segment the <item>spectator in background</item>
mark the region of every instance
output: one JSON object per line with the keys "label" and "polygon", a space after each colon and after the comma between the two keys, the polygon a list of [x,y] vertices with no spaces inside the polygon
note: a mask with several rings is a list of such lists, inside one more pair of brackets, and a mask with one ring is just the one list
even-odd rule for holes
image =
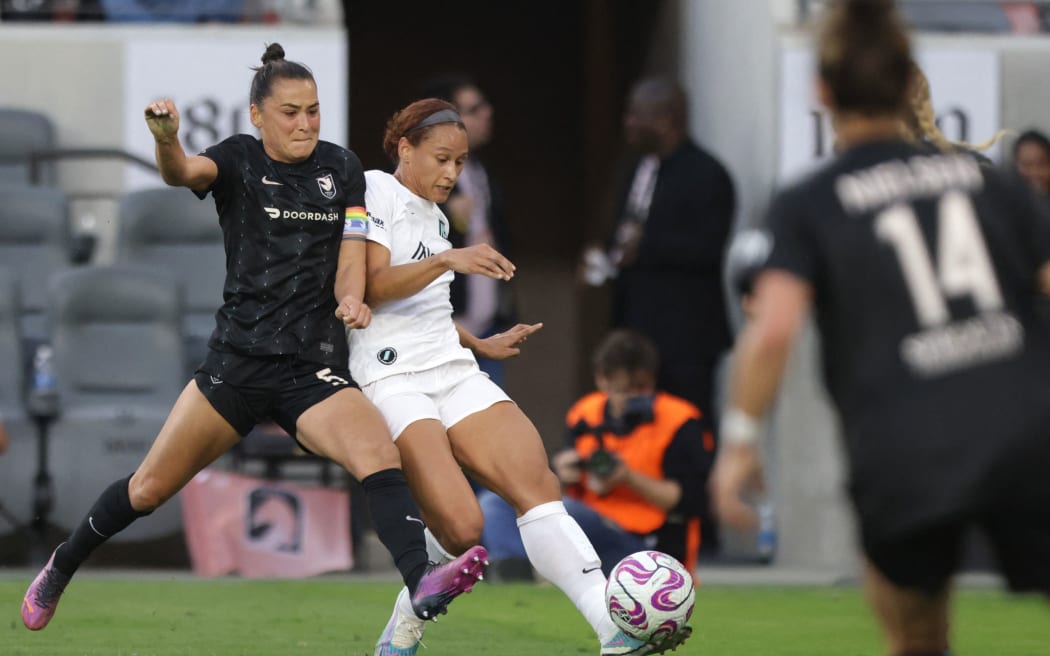
{"label": "spectator in background", "polygon": [[[566,447],[551,460],[565,492],[564,504],[570,515],[579,523],[599,554],[605,575],[626,555],[644,549],[656,549],[668,553],[694,569],[701,538],[699,515],[706,507],[706,481],[713,462],[714,438],[704,426],[701,412],[693,403],[659,390],[656,383],[660,357],[652,341],[633,331],[620,330],[610,333],[595,351],[593,365],[596,390],[577,401],[567,413]],[[496,495],[485,490],[479,496],[485,518],[482,541],[489,551],[492,575],[518,579],[526,556],[511,507]]]}
{"label": "spectator in background", "polygon": [[5,426],[4,427],[2,415],[0,417],[0,454],[4,453],[8,446],[8,438]]}
{"label": "spectator in background", "polygon": [[98,20],[102,18],[99,0],[0,0],[0,20],[7,22],[29,22],[48,21],[65,22]]}
{"label": "spectator in background", "polygon": [[[654,341],[663,359],[657,382],[659,388],[686,399],[701,408],[710,409],[714,374],[718,361],[731,342],[723,284],[723,257],[735,210],[735,195],[732,181],[724,165],[690,139],[686,131],[687,99],[679,84],[659,77],[642,80],[633,88],[624,122],[626,142],[637,153],[620,185],[617,228],[607,256],[614,288],[613,326],[637,330]],[[585,255],[585,261],[594,255],[593,249]]]}
{"label": "spectator in background", "polygon": [[1033,129],[1024,132],[1020,135],[1014,145],[1013,154],[1013,162],[1016,170],[1044,200],[1050,198],[1050,141],[1045,134]]}
{"label": "spectator in background", "polygon": [[[688,107],[686,94],[678,83],[659,77],[641,80],[632,90],[624,122],[626,142],[637,153],[620,184],[618,222],[610,247],[604,252],[591,248],[584,254],[584,270],[590,284],[603,284],[606,275],[593,275],[600,270],[613,280],[613,327],[634,329],[653,340],[662,358],[656,387],[701,407],[716,426],[717,409],[713,402],[717,367],[731,340],[723,280],[724,253],[735,213],[735,192],[729,172],[716,158],[696,144],[687,134]],[[704,513],[705,551],[717,551],[718,539],[710,513]]]}
{"label": "spectator in background", "polygon": [[140,0],[101,0],[101,7],[108,22],[144,22],[148,23],[161,22],[193,23],[212,22],[236,23],[241,21],[244,13],[244,0],[180,0],[176,1]]}
{"label": "spectator in background", "polygon": [[[493,107],[477,85],[464,74],[447,74],[433,79],[424,85],[424,97],[435,97],[454,104],[466,127],[470,156],[449,198],[440,206],[450,221],[449,239],[454,249],[485,243],[508,256],[508,233],[505,222],[502,193],[476,152],[491,141],[493,130]],[[483,276],[456,276],[451,285],[451,300],[454,311],[454,320],[472,334],[484,338],[505,330],[516,323],[512,287],[507,283]],[[504,386],[504,366],[501,361],[478,357],[478,365],[497,385]]]}

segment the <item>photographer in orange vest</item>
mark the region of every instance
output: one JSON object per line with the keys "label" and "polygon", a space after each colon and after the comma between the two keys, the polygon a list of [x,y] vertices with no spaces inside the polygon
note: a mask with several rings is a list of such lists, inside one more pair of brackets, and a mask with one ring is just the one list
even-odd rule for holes
{"label": "photographer in orange vest", "polygon": [[[624,556],[643,549],[656,549],[674,556],[693,570],[700,544],[700,513],[707,507],[706,482],[714,457],[714,440],[699,409],[691,402],[655,389],[660,357],[651,341],[634,331],[620,330],[610,333],[598,347],[594,356],[595,391],[578,400],[567,413],[566,448],[553,456],[552,467],[564,486],[566,510],[576,519],[600,555],[605,574]],[[479,498],[486,518],[482,542],[488,549],[491,563],[490,578],[522,579],[525,553],[519,538],[513,511],[499,496],[485,492]]]}

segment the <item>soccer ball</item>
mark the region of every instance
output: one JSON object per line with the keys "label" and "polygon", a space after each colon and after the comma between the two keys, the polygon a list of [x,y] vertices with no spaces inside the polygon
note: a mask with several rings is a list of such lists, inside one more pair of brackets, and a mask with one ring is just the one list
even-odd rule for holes
{"label": "soccer ball", "polygon": [[695,593],[692,576],[685,566],[670,555],[658,551],[648,550],[631,554],[622,559],[611,571],[606,587],[606,604],[612,620],[618,627],[631,636],[647,642],[658,643],[675,633],[688,622],[694,609]]}

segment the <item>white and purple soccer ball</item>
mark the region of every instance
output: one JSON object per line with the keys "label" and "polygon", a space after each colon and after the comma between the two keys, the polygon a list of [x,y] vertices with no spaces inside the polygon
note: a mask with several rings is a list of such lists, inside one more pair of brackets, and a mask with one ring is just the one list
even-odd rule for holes
{"label": "white and purple soccer ball", "polygon": [[626,633],[640,640],[657,643],[686,625],[694,610],[695,592],[692,576],[685,566],[676,559],[663,552],[648,550],[631,554],[622,559],[611,571],[606,588],[606,602],[612,621]]}

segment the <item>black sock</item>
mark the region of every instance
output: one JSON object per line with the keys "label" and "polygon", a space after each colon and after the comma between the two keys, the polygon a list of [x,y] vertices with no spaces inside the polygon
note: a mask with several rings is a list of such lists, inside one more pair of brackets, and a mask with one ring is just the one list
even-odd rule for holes
{"label": "black sock", "polygon": [[423,525],[418,507],[412,498],[403,473],[400,469],[387,469],[370,475],[361,481],[366,497],[373,524],[381,541],[391,554],[410,593],[414,593],[428,563]]}
{"label": "black sock", "polygon": [[55,551],[54,565],[61,573],[71,576],[99,545],[128,526],[137,519],[151,513],[135,511],[131,505],[128,486],[131,476],[112,483],[100,496],[88,513],[66,542]]}

